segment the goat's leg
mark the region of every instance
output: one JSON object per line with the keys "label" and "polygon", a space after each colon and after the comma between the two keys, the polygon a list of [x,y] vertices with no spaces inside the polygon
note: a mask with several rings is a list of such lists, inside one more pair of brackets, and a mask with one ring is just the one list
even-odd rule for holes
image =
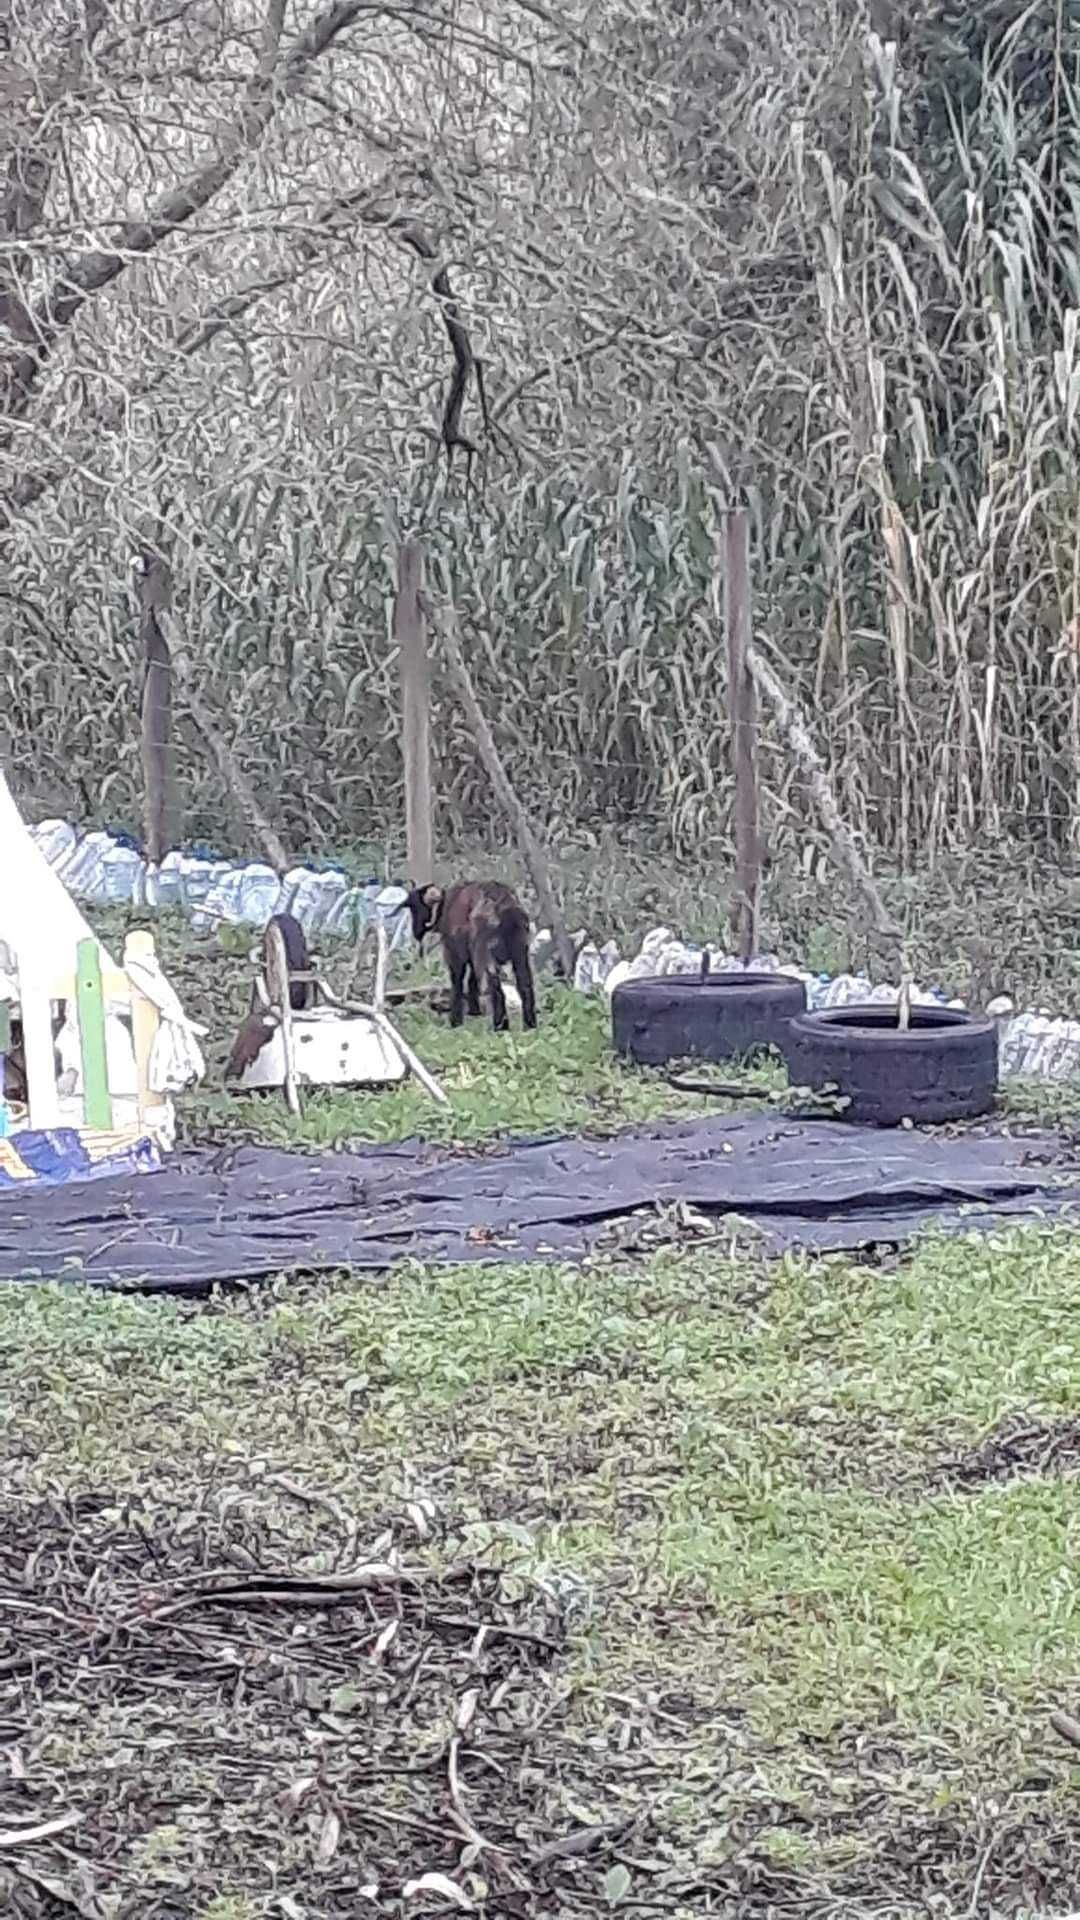
{"label": "goat's leg", "polygon": [[446,957],[450,975],[451,997],[449,1020],[451,1027],[459,1027],[463,1024],[464,994],[465,975],[468,963],[466,956],[455,950],[447,952]]}
{"label": "goat's leg", "polygon": [[493,1030],[497,1032],[507,1031],[509,1027],[509,1020],[504,993],[497,965],[493,961],[488,966],[487,980],[492,1019]]}
{"label": "goat's leg", "polygon": [[482,1008],[480,996],[480,983],[473,963],[470,957],[468,965],[466,988],[466,1003],[468,1016],[475,1017],[482,1015]]}
{"label": "goat's leg", "polygon": [[509,1021],[498,966],[493,951],[493,942],[488,928],[484,927],[475,932],[470,951],[471,963],[477,980],[486,982],[491,1012],[493,1029],[497,1032],[508,1030]]}
{"label": "goat's leg", "polygon": [[521,1003],[523,1027],[527,1029],[536,1029],[537,1023],[534,982],[528,949],[524,938],[514,943],[510,956],[512,968]]}

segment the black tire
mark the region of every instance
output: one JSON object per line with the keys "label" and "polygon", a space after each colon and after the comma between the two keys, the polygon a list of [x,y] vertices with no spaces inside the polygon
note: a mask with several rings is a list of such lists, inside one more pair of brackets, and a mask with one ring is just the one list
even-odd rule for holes
{"label": "black tire", "polygon": [[794,1019],[788,1027],[784,1047],[791,1084],[819,1090],[831,1085],[849,1101],[842,1118],[865,1124],[889,1127],[908,1122],[931,1124],[979,1117],[992,1109],[998,1089],[998,1043],[995,1022],[941,1006],[912,1007],[910,1029],[898,1031],[896,1008],[879,1004],[819,1010]]}
{"label": "black tire", "polygon": [[776,974],[739,971],[706,975],[672,975],[627,980],[615,988],[611,998],[613,1041],[616,1051],[642,1065],[657,1066],[686,1057],[719,1062],[741,1058],[774,1046],[782,1050],[790,1018],[806,1011],[805,987],[800,980]]}

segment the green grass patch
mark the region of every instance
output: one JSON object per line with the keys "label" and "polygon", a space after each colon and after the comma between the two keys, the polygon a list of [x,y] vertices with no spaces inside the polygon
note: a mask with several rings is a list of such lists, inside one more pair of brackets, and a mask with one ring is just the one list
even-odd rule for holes
{"label": "green grass patch", "polygon": [[[794,1914],[814,1899],[823,1915],[918,1912],[927,1883],[944,1911],[969,1912],[980,1860],[1001,1823],[1045,1822],[1047,1858],[1067,1861],[1075,1792],[1073,1756],[1045,1730],[1050,1703],[1077,1705],[1080,1635],[1073,1570],[1080,1531],[1080,1485],[1047,1446],[1005,1477],[949,1476],[1010,1422],[1050,1436],[1080,1419],[1080,1237],[1031,1230],[923,1243],[901,1264],[877,1267],[838,1257],[759,1264],[692,1248],[635,1261],[598,1256],[583,1267],[491,1266],[276,1284],[193,1306],[57,1287],[0,1290],[0,1435],[8,1512],[57,1501],[149,1532],[164,1516],[181,1539],[212,1523],[216,1551],[283,1556],[293,1571],[316,1574],[391,1534],[425,1570],[483,1560],[563,1604],[571,1639],[537,1714],[528,1766],[561,1823],[641,1821],[626,1849],[642,1913],[670,1874],[732,1875],[725,1898]],[[446,1115],[411,1086],[373,1096],[313,1095],[299,1123],[279,1103],[202,1094],[184,1105],[189,1132],[241,1134],[305,1146],[416,1135],[474,1145],[500,1135],[601,1130],[708,1106],[612,1059],[606,1006],[544,989],[539,1032],[495,1037],[483,1022],[456,1031],[415,1009],[401,1023],[454,1099]],[[187,1004],[215,1029],[216,1068],[247,996],[242,959],[166,923]],[[223,1760],[191,1749],[182,1806],[163,1792],[146,1826],[147,1872],[162,1881],[186,1869],[171,1841],[201,1798],[235,1792]],[[27,1730],[28,1753],[73,1754],[90,1779],[132,1738],[105,1717],[83,1733],[62,1718]],[[211,1913],[269,1911],[260,1860],[234,1845]],[[272,1764],[286,1786],[312,1750],[290,1724]],[[719,1881],[709,1879],[679,1912],[707,1912]],[[437,1722],[412,1756],[421,1772],[441,1739]],[[234,1837],[255,1814],[243,1801],[232,1812]]]}
{"label": "green grass patch", "polygon": [[[402,1033],[449,1095],[450,1107],[439,1106],[413,1079],[373,1092],[305,1090],[303,1116],[291,1117],[281,1100],[235,1096],[203,1089],[183,1099],[181,1109],[189,1138],[231,1132],[277,1144],[319,1148],[349,1142],[382,1142],[414,1137],[465,1145],[512,1135],[612,1132],[633,1124],[715,1108],[715,1100],[673,1090],[662,1073],[625,1066],[612,1054],[608,1003],[555,989],[540,992],[540,1028],[525,1033],[515,1021],[510,1032],[495,1036],[486,1021],[471,1020],[455,1031],[441,1018],[415,1006],[395,1015]],[[727,1078],[753,1085],[784,1083],[778,1068],[733,1068]]]}
{"label": "green grass patch", "polygon": [[919,1727],[947,1709],[977,1718],[979,1697],[1001,1687],[1028,1691],[1080,1658],[1069,1558],[1080,1510],[1072,1480],[995,1485],[965,1496],[933,1489],[925,1472],[944,1452],[974,1445],[1014,1409],[1066,1416],[1080,1404],[1080,1244],[1067,1236],[1030,1232],[989,1240],[929,1242],[898,1272],[790,1261],[758,1276],[704,1254],[662,1255],[645,1267],[409,1269],[380,1284],[349,1281],[242,1296],[202,1312],[169,1303],[51,1288],[0,1293],[0,1360],[9,1480],[27,1490],[55,1484],[133,1494],[148,1480],[178,1488],[216,1459],[251,1484],[287,1462],[369,1517],[422,1484],[474,1545],[496,1543],[523,1568],[557,1566],[600,1587],[628,1577],[674,1604],[684,1592],[715,1609],[719,1638],[713,1651],[768,1725],[793,1717],[813,1727],[890,1707]]}
{"label": "green grass patch", "polygon": [[[900,1818],[935,1823],[988,1793],[1023,1804],[1032,1751],[1040,1752],[1040,1805],[1059,1812],[1070,1804],[1070,1755],[1046,1747],[1045,1708],[1080,1671],[1080,1631],[1072,1570],[1080,1527],[1080,1489],[1073,1478],[1038,1474],[958,1491],[940,1483],[941,1458],[978,1444],[1006,1416],[1069,1418],[1080,1399],[1080,1241],[1029,1230],[988,1240],[927,1241],[899,1271],[790,1259],[767,1271],[697,1251],[575,1270],[519,1266],[427,1271],[406,1265],[381,1282],[339,1279],[238,1293],[204,1308],[55,1287],[0,1292],[0,1427],[9,1500],[86,1499],[126,1517],[215,1513],[239,1541],[284,1537],[296,1569],[333,1566],[345,1520],[360,1543],[421,1501],[434,1529],[412,1552],[434,1565],[481,1557],[561,1596],[572,1631],[562,1739],[591,1756],[593,1787],[570,1796],[568,1818],[604,1820],[653,1809],[659,1853],[712,1870],[748,1818],[770,1867],[844,1882]],[[838,1830],[837,1805],[858,1806],[851,1741],[889,1746],[875,1817]],[[643,1776],[598,1759],[647,1738],[651,1759]],[[96,1767],[112,1736],[102,1727],[82,1752]],[[64,1728],[49,1734],[51,1755],[64,1752]]]}
{"label": "green grass patch", "polygon": [[[386,1142],[413,1137],[466,1145],[516,1135],[586,1132],[609,1133],[630,1125],[717,1108],[716,1100],[675,1091],[662,1073],[624,1065],[612,1052],[609,1006],[604,998],[576,995],[539,977],[539,1029],[528,1034],[512,1014],[510,1032],[495,1036],[486,1016],[451,1030],[445,1018],[414,1004],[390,1011],[403,1033],[450,1097],[450,1108],[439,1107],[411,1078],[395,1087],[364,1091],[305,1090],[303,1116],[291,1117],[281,1098],[241,1096],[223,1091],[222,1075],[235,1032],[248,1007],[252,974],[246,951],[251,941],[237,928],[198,938],[178,914],[169,912],[153,922],[161,958],[190,1015],[208,1028],[206,1082],[177,1103],[183,1138],[193,1142],[232,1137],[313,1150],[353,1142]],[[780,1091],[786,1079],[777,1062],[724,1068],[725,1080]],[[401,986],[442,980],[438,961],[416,962],[411,950],[395,961],[392,979]],[[94,925],[119,951],[127,926],[144,922],[133,910],[97,910]],[[353,960],[346,946],[330,943],[326,957],[327,976],[339,992],[347,986]]]}

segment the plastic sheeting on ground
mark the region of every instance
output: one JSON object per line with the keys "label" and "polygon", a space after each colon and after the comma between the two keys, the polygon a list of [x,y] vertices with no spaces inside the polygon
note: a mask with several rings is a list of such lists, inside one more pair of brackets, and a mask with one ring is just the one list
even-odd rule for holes
{"label": "plastic sheeting on ground", "polygon": [[0,1280],[55,1278],[197,1295],[216,1282],[343,1268],[380,1270],[405,1257],[429,1263],[578,1260],[611,1244],[612,1226],[677,1202],[716,1218],[720,1231],[737,1226],[766,1254],[801,1248],[817,1252],[901,1244],[932,1223],[951,1233],[1040,1219],[1080,1221],[1080,1153],[1054,1136],[987,1131],[954,1138],[748,1115],[690,1120],[604,1139],[543,1138],[467,1154],[414,1142],[347,1153],[304,1155],[250,1147],[195,1153],[155,1174],[98,1181],[89,1186],[0,1192]]}

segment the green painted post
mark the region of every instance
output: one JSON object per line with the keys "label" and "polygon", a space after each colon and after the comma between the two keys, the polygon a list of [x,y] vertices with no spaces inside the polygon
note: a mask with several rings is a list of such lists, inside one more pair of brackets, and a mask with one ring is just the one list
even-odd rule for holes
{"label": "green painted post", "polygon": [[85,1123],[89,1127],[110,1131],[113,1126],[113,1111],[108,1082],[105,1012],[99,947],[94,939],[80,941],[77,950],[77,1004],[82,1068]]}

